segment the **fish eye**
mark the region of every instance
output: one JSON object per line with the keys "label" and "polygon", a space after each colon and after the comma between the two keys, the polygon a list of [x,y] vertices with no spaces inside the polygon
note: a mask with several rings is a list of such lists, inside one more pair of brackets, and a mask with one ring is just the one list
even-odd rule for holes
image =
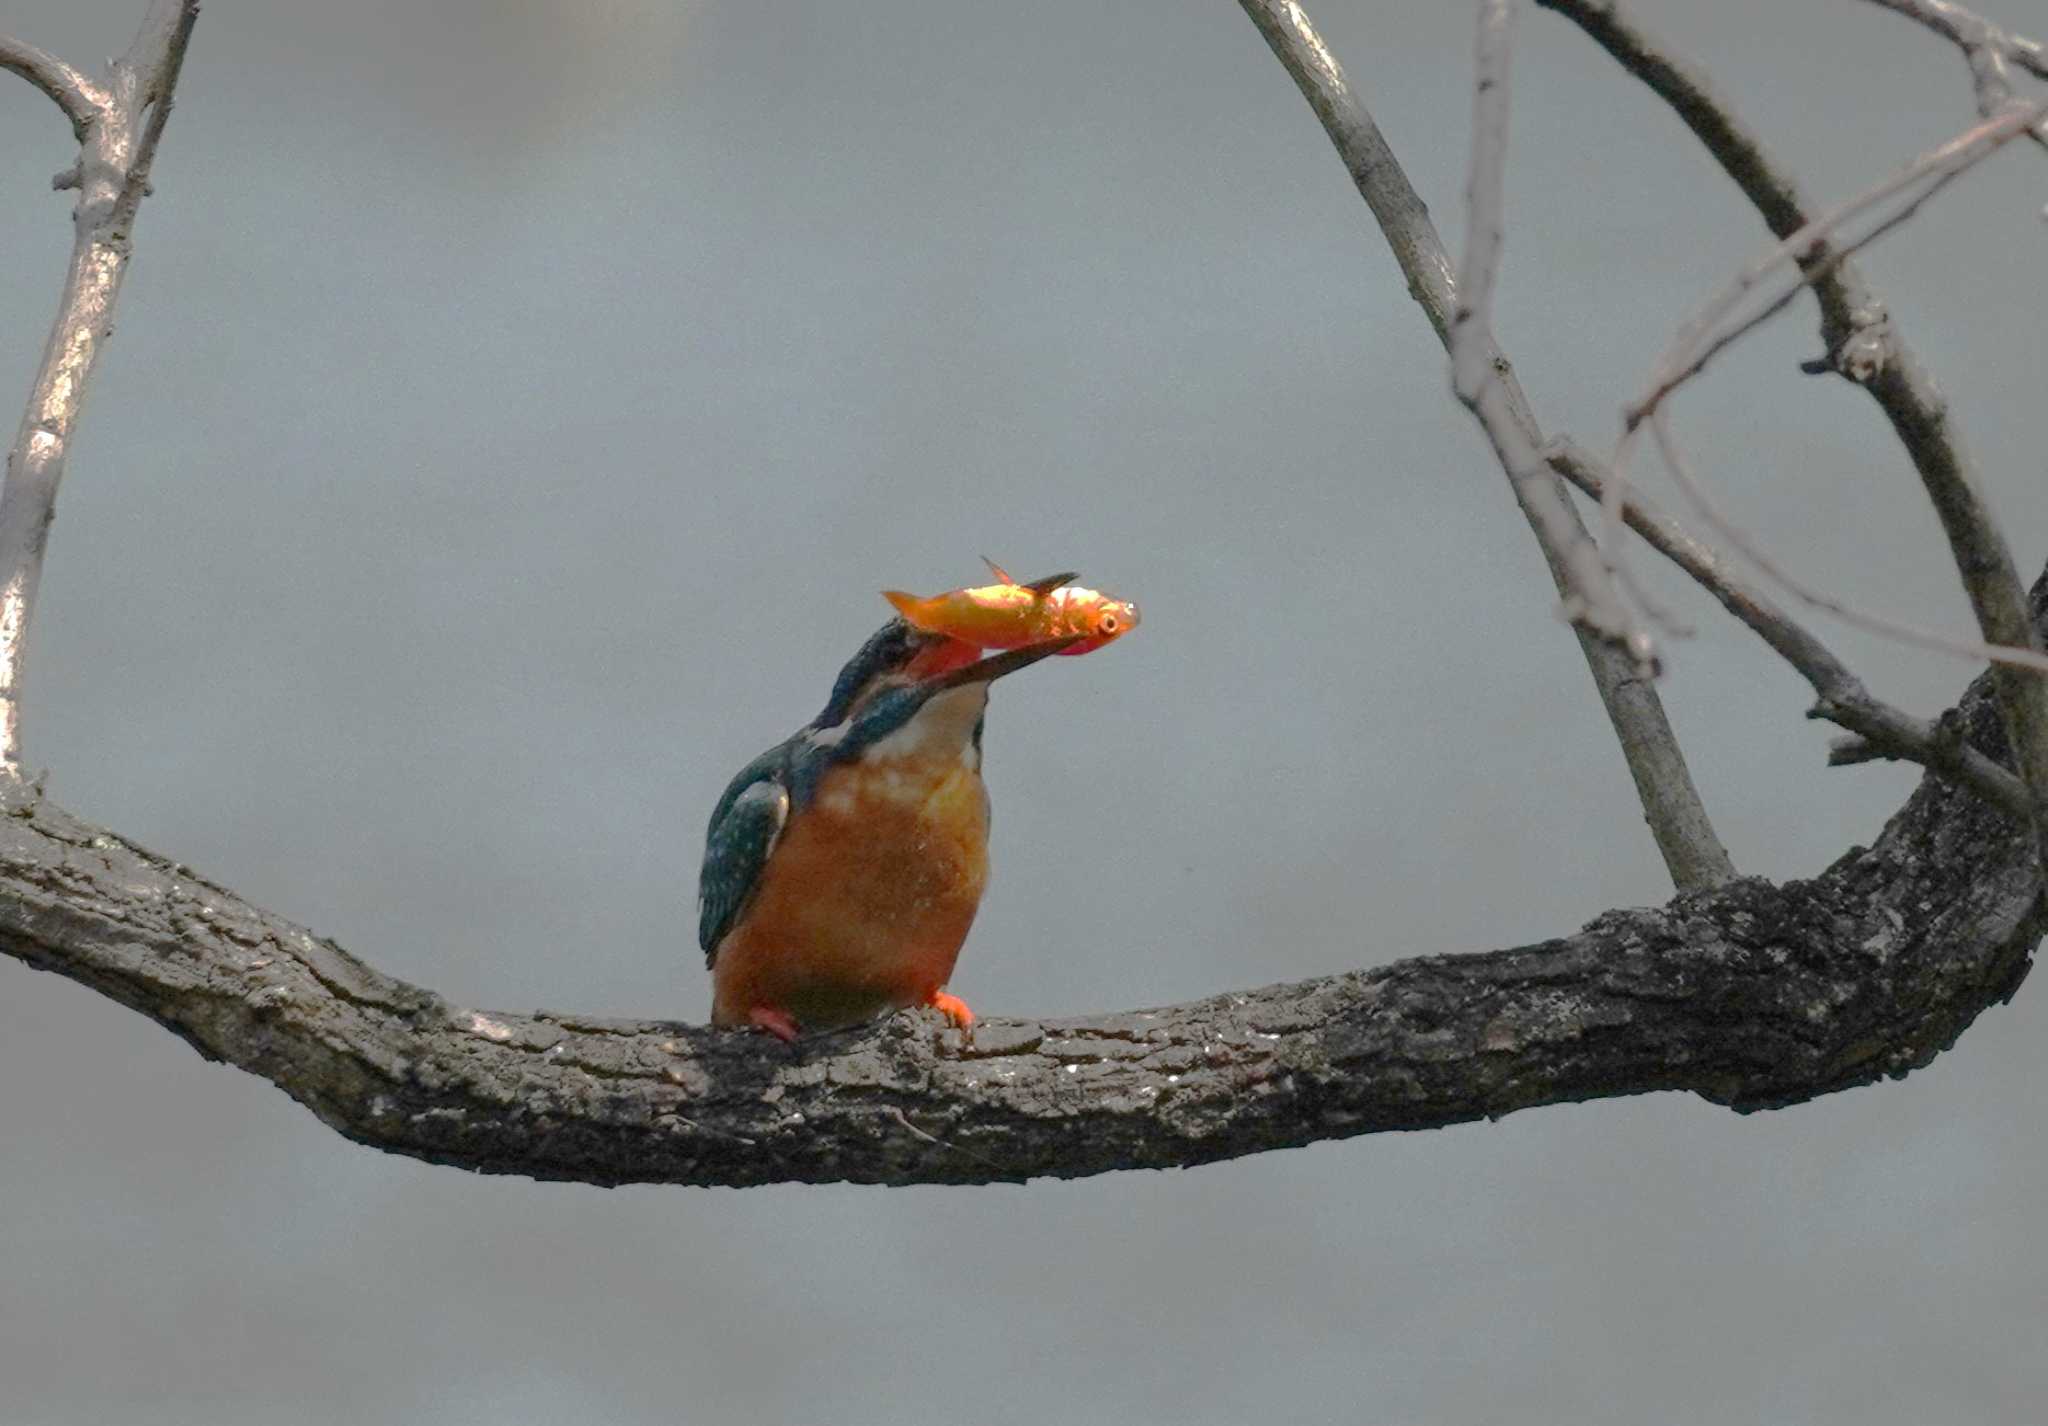
{"label": "fish eye", "polygon": [[1112,613],[1104,613],[1099,620],[1098,629],[1103,634],[1113,634],[1117,631],[1119,624],[1117,617]]}

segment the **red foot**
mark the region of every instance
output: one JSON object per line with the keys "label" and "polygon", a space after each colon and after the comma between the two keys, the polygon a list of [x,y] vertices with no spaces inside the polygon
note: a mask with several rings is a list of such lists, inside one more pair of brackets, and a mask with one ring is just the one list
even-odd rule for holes
{"label": "red foot", "polygon": [[784,1010],[759,1005],[749,1011],[750,1025],[787,1043],[793,1043],[798,1039],[799,1029],[796,1020]]}
{"label": "red foot", "polygon": [[970,1033],[975,1021],[974,1014],[967,1004],[957,997],[942,991],[934,991],[925,1003],[942,1013],[955,1026]]}

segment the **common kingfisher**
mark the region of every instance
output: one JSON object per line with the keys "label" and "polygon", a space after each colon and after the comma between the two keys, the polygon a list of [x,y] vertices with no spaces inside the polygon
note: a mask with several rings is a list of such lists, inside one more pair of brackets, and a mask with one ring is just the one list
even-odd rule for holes
{"label": "common kingfisher", "polygon": [[899,617],[880,628],[842,669],[823,709],[809,724],[743,767],[711,813],[700,878],[698,935],[713,977],[713,1025],[756,1028],[790,1042],[801,1032],[844,1028],[901,1007],[932,1006],[962,1029],[974,1023],[970,1007],[944,990],[983,893],[988,867],[989,802],[979,767],[990,683],[1075,643],[1067,637],[979,659],[979,649],[947,636],[917,630]]}

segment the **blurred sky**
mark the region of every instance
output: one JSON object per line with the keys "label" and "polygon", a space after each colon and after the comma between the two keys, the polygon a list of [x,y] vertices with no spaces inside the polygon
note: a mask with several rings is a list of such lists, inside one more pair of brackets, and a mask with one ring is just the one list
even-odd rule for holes
{"label": "blurred sky", "polygon": [[[32,656],[27,738],[56,799],[465,1004],[701,1019],[709,1003],[690,910],[705,814],[734,767],[813,713],[841,659],[887,614],[875,590],[965,583],[984,552],[1023,572],[1071,567],[1144,602],[1145,628],[1122,646],[1005,683],[989,720],[996,878],[954,984],[983,1013],[1078,1014],[1566,933],[1599,910],[1668,894],[1617,753],[1510,497],[1345,173],[1264,43],[1226,0],[926,4],[209,0],[137,234],[139,251],[62,494]],[[985,1189],[602,1190],[473,1176],[352,1147],[278,1093],[79,987],[0,958],[0,1413],[14,1423],[1033,1422],[2001,1423],[2039,1420],[2048,1242],[2038,1230],[2047,1053],[2038,985],[1911,1080],[1748,1119],[1675,1095],[1530,1112],[1494,1125],[1354,1140],[1203,1169]],[[1664,110],[1561,20],[1532,12],[1520,27],[1501,334],[1547,426],[1600,446],[1677,319],[1761,246],[1759,223]],[[1969,620],[1913,475],[1865,398],[1792,369],[1818,347],[1806,301],[1680,398],[1679,426],[1715,487],[1817,584],[1959,633]],[[2028,571],[2048,556],[2038,384],[2044,366],[2042,156],[2013,150],[1956,186],[1866,264],[1949,393]],[[1845,197],[1972,119],[1966,72],[1932,37],[1855,0],[1638,7],[1715,73],[1818,196]],[[1798,877],[1872,836],[1914,780],[1902,769],[1828,770],[1803,686],[1704,599],[1667,585],[1700,634],[1673,650],[1664,691],[1717,821],[1744,871]],[[1312,8],[1454,242],[1468,128],[1471,5],[1327,3]],[[46,99],[0,75],[0,401],[24,396],[69,244],[68,131]],[[7,0],[0,27],[88,64],[127,45],[141,0]],[[1937,711],[1969,668],[1830,628],[1858,671],[1915,713]]]}

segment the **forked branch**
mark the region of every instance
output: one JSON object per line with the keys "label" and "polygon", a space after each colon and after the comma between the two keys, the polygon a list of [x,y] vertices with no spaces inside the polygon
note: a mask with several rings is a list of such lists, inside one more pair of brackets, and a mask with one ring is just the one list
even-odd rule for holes
{"label": "forked branch", "polygon": [[[1982,494],[1975,465],[1946,401],[1868,287],[1856,263],[1824,238],[1801,244],[1796,254],[1819,301],[1828,367],[1866,390],[1878,404],[1913,463],[1941,524],[1984,644],[2038,651],[2042,648],[2007,541]],[[1536,0],[1575,22],[1627,70],[1664,99],[1741,189],[1779,239],[1789,239],[1816,222],[1810,206],[1788,173],[1699,71],[1649,34],[1617,0]],[[2014,761],[2031,801],[2035,826],[2048,826],[2048,678],[2002,663],[1992,671]]]}
{"label": "forked branch", "polygon": [[[2012,817],[2025,821],[2033,815],[2026,788],[2014,774],[1962,740],[1949,722],[1920,720],[1878,699],[1826,644],[1733,571],[1723,553],[1691,535],[1639,491],[1631,490],[1619,506],[1626,526],[1693,579],[1807,680],[1817,696],[1808,716],[1829,720],[1855,735],[1834,745],[1829,760],[1834,765],[1888,759],[1916,762],[1971,790]],[[1616,491],[1610,472],[1574,442],[1553,440],[1546,454],[1552,469],[1597,501],[1607,504]]]}
{"label": "forked branch", "polygon": [[77,188],[73,247],[59,303],[0,487],[0,779],[19,780],[23,767],[20,719],[25,652],[38,594],[45,544],[83,399],[112,329],[112,316],[131,253],[130,239],[199,6],[196,0],[154,0],[128,53],[111,62],[105,80],[93,80],[54,57],[18,41],[0,40],[0,66],[21,74],[53,99],[70,119],[81,146],[76,163],[57,178],[59,188]]}
{"label": "forked branch", "polygon": [[[2015,100],[2011,72],[2016,67],[2048,80],[2048,49],[2040,42],[2011,33],[1965,7],[1947,0],[1868,0],[1873,4],[1902,15],[1956,44],[1970,68],[1979,116],[1992,119]],[[2048,131],[2035,124],[2030,136],[2044,147],[2048,147]]]}
{"label": "forked branch", "polygon": [[[1377,222],[1413,296],[1448,352],[1458,299],[1450,258],[1426,207],[1333,53],[1297,0],[1241,0],[1241,5],[1308,102]],[[1581,648],[1630,770],[1645,816],[1674,884],[1681,892],[1715,886],[1736,874],[1704,808],[1654,685],[1640,676],[1633,654],[1575,625]],[[1514,494],[1538,542],[1560,596],[1573,598],[1572,562],[1595,554],[1587,530],[1561,488],[1540,468],[1532,478],[1517,478],[1514,461],[1500,454]],[[1543,433],[1509,363],[1488,333],[1486,365],[1497,376],[1486,392],[1489,411],[1502,425],[1514,450],[1541,452]],[[1554,534],[1551,519],[1561,512],[1563,534]]]}
{"label": "forked branch", "polygon": [[1453,390],[1479,423],[1516,487],[1529,489],[1528,505],[1549,547],[1561,550],[1567,573],[1566,604],[1574,619],[1621,647],[1647,673],[1656,665],[1655,641],[1637,614],[1627,606],[1597,545],[1570,512],[1543,462],[1540,443],[1515,418],[1497,364],[1500,355],[1492,323],[1494,297],[1505,240],[1505,163],[1508,143],[1509,81],[1516,0],[1481,0],[1476,44],[1472,145],[1466,192],[1466,242],[1455,280],[1456,297],[1449,339]]}
{"label": "forked branch", "polygon": [[22,76],[53,100],[71,122],[75,137],[83,144],[88,129],[102,114],[111,101],[107,93],[86,76],[57,57],[23,41],[0,34],[0,67]]}

